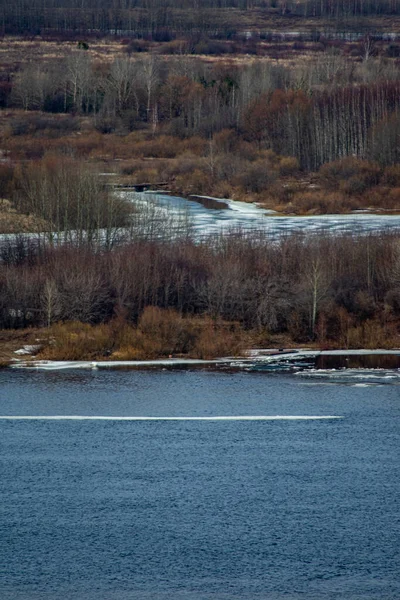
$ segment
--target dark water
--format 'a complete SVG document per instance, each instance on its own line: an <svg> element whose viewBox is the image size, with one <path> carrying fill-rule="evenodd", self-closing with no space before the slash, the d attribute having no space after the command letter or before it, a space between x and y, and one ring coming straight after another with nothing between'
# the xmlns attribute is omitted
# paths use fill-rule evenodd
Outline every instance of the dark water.
<svg viewBox="0 0 400 600"><path fill-rule="evenodd" d="M400 599L399 499L400 495L399 440L400 397L398 385L334 384L309 377L255 373L165 372L46 372L0 371L0 415L109 415L188 416L233 415L341 415L344 419L313 421L58 421L0 420L0 599L36 600L215 599Z"/></svg>

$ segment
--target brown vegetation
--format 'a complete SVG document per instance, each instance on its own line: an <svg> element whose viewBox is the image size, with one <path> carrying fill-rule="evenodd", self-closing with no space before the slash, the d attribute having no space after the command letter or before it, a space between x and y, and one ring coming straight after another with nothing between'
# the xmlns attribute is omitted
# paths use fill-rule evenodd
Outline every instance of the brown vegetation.
<svg viewBox="0 0 400 600"><path fill-rule="evenodd" d="M360 207L399 209L396 177L385 172L398 164L399 107L399 65L393 49L387 54L390 42L376 39L345 41L293 42L288 50L290 58L274 60L264 44L289 45L283 40L268 41L259 37L254 40L258 56L248 55L241 61L223 58L212 61L192 54L164 55L162 42L151 42L147 52L124 52L129 45L119 41L88 44L67 42L64 53L60 52L61 43L36 41L38 48L54 49L39 56L33 69L29 61L32 49L28 42L20 42L18 61L16 55L18 44L12 41L13 53L5 63L0 78L7 83L0 98L1 195L11 201L13 169L19 162L48 160L49 154L63 162L69 159L90 161L96 169L117 171L126 183L164 183L177 194L199 193L259 202L287 213L345 212ZM359 52L353 53L355 43Z"/></svg>
<svg viewBox="0 0 400 600"><path fill-rule="evenodd" d="M271 343L271 336L282 335L297 343L316 341L322 346L343 347L399 346L400 306L399 243L396 235L382 234L359 237L288 237L277 243L255 237L232 235L225 238L211 238L201 244L190 241L137 241L109 250L95 246L43 246L21 239L18 245L3 241L1 251L0 280L0 327L7 328L48 325L56 343L46 348L44 356L71 358L110 356L121 358L150 358L178 353L201 357L238 353L243 347L244 331L259 343Z"/></svg>
<svg viewBox="0 0 400 600"><path fill-rule="evenodd" d="M112 319L108 324L91 325L79 322L59 323L50 327L37 358L49 360L144 360L168 357L190 356L194 358L209 359L217 357L243 355L248 345L248 336L237 324L219 323L206 318L184 317L173 309L162 309L155 307L146 307L136 326L119 317Z"/></svg>
<svg viewBox="0 0 400 600"><path fill-rule="evenodd" d="M103 0L84 7L73 0L58 0L41 13L44 4L33 1L28 13L22 2L2 7L2 33L30 33L31 38L5 38L1 41L0 102L0 232L38 231L37 240L21 237L0 241L0 328L48 327L50 337L42 356L139 358L185 354L202 357L238 353L248 335L262 343L278 337L294 342L346 347L398 345L400 296L398 235L306 239L294 236L277 243L234 235L201 243L191 241L189 226L178 235L167 218L161 224L141 213L130 215L130 207L110 192L109 182L163 185L178 195L200 194L254 201L288 215L345 212L357 209L400 210L400 73L398 41L381 35L384 27L398 28L399 2L256 1L228 0L222 9L214 0L198 3L195 12L189 0L181 0L162 11L158 0L131 2L129 10Z"/></svg>

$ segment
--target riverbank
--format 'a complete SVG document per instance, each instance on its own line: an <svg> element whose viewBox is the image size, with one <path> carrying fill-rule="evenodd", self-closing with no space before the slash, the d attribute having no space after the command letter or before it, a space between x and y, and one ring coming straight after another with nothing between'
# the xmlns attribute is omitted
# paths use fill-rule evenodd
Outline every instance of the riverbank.
<svg viewBox="0 0 400 600"><path fill-rule="evenodd" d="M111 248L89 244L40 245L28 239L12 245L5 239L0 245L2 261L0 268L0 328L6 330L5 347L16 351L12 335L21 336L21 330L32 331L20 345L40 345L40 360L151 360L171 357L187 357L206 360L226 356L242 356L247 348L284 348L310 345L321 349L400 348L398 233L393 231L325 234L289 235L286 227L286 235L275 236L237 230L229 235L206 236L196 241L193 237L167 239L152 232Z"/></svg>
<svg viewBox="0 0 400 600"><path fill-rule="evenodd" d="M130 358L127 350L116 349L102 354L98 348L96 353L89 347L83 352L77 324L68 324L69 339L64 330L62 338L56 337L66 326L59 326L50 330L42 329L15 331L0 331L1 358L0 367L6 367L48 370L83 369L190 369L203 368L219 370L279 371L327 368L331 369L342 368L400 369L400 348L388 348L384 349L368 348L346 349L341 348L323 349L316 344L300 345L290 340L291 344L286 347L251 348L245 349L245 337L241 341L243 345L239 351L239 344L230 348L236 352L212 356L211 347L208 351L208 358L198 358L195 348L191 354L169 355L153 353L153 359L144 357L133 359L133 349ZM82 326L87 346L96 339L98 333L94 327L88 338L88 327ZM75 348L75 356L80 355L80 359L71 359L72 353L71 348ZM107 344L116 346L116 341L110 338ZM281 336L279 341L289 341ZM252 340L247 334L247 343ZM139 355L138 348L135 353ZM227 352L229 347L225 345Z"/></svg>
<svg viewBox="0 0 400 600"><path fill-rule="evenodd" d="M372 385L387 383L398 384L400 380L400 349L384 350L338 350L332 351L301 349L290 349L284 350L269 349L248 351L243 357L227 357L210 360L183 358L173 358L153 360L131 361L106 360L102 361L51 361L30 359L13 361L9 367L20 370L52 371L85 370L99 371L124 370L158 371L193 370L209 371L263 373L267 374L280 373L288 373L321 378L332 378L342 383L353 382L361 377L366 380L362 385Z"/></svg>

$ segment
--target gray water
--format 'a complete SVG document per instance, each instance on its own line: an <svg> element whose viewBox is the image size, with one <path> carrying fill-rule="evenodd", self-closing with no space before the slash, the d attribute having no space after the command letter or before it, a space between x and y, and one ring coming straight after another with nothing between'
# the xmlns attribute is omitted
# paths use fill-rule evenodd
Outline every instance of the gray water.
<svg viewBox="0 0 400 600"><path fill-rule="evenodd" d="M361 370L344 383L328 375L322 380L309 375L188 371L97 371L41 372L4 370L0 372L0 416L201 416L265 415L338 416L342 419L254 421L192 421L0 420L0 598L10 600L63 600L188 599L192 600L253 599L396 599L400 597L399 502L400 495L399 442L400 397L398 384L369 385Z"/></svg>

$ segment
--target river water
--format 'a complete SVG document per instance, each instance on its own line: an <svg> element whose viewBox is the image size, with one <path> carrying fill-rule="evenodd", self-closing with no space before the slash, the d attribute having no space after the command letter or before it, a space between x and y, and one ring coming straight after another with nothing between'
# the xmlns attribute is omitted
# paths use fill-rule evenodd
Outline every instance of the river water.
<svg viewBox="0 0 400 600"><path fill-rule="evenodd" d="M379 231L400 231L400 215L359 213L310 216L277 216L274 211L263 209L255 204L197 196L187 199L161 194L145 192L141 193L128 191L120 194L125 198L137 205L144 212L138 223L140 228L149 235L169 235L172 227L179 229L187 227L194 236L198 237L235 231L263 233L274 239L293 233L304 234L322 233L327 234L362 234Z"/></svg>
<svg viewBox="0 0 400 600"><path fill-rule="evenodd" d="M344 382L334 377L294 374L247 372L225 373L202 370L170 371L49 371L0 370L0 415L26 419L0 419L0 598L10 600L109 600L144 599L148 600L361 599L396 599L400 597L400 556L399 379L382 377L371 385L366 372L359 370ZM341 418L276 420L144 420L33 419L29 416L122 417L204 417L208 416L342 417Z"/></svg>

